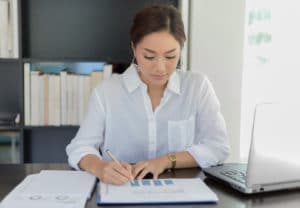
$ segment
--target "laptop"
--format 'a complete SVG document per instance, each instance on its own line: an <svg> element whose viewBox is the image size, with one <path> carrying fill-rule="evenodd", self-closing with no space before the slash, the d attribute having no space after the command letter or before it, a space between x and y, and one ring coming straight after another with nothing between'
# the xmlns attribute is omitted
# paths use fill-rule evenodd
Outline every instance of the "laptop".
<svg viewBox="0 0 300 208"><path fill-rule="evenodd" d="M207 177L222 182L243 193L248 194L286 189L300 188L300 113L299 106L289 106L276 103L264 103L256 106L253 121L250 150L247 164L231 163L227 163L220 165L202 169Z"/></svg>

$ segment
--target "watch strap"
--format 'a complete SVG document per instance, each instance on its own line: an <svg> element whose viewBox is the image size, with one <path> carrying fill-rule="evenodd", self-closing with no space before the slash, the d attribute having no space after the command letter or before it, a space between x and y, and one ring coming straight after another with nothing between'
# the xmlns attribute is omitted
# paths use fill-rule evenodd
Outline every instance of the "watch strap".
<svg viewBox="0 0 300 208"><path fill-rule="evenodd" d="M169 161L170 160L172 164L171 169L175 169L176 165L176 157L175 153L169 153L168 156Z"/></svg>

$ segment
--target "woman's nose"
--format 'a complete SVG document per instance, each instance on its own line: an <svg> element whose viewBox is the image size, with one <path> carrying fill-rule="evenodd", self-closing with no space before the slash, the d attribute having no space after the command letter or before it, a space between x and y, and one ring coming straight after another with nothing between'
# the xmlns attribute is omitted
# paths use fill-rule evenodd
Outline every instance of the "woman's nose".
<svg viewBox="0 0 300 208"><path fill-rule="evenodd" d="M158 58L156 62L156 71L162 73L166 71L166 64L164 59L162 58Z"/></svg>

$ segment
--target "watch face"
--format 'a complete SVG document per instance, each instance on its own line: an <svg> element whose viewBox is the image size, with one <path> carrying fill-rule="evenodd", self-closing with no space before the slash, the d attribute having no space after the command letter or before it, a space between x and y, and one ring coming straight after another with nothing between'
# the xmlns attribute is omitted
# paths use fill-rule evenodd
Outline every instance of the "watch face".
<svg viewBox="0 0 300 208"><path fill-rule="evenodd" d="M169 154L169 159L172 161L176 161L176 156L173 154Z"/></svg>
<svg viewBox="0 0 300 208"><path fill-rule="evenodd" d="M174 169L176 165L176 155L174 154L168 154L168 157L171 162L172 162L172 166L171 169Z"/></svg>

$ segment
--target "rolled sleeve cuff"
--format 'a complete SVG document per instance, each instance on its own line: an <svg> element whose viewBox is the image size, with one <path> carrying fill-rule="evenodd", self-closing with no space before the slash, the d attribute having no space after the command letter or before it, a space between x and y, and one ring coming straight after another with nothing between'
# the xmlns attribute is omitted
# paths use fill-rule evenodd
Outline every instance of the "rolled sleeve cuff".
<svg viewBox="0 0 300 208"><path fill-rule="evenodd" d="M94 155L98 157L99 159L103 159L102 158L99 152L100 151L94 150L96 149L86 148L82 148L79 150L77 150L71 153L68 158L68 162L70 166L77 170L80 170L80 167L78 166L81 159L85 156L91 154L89 155Z"/></svg>
<svg viewBox="0 0 300 208"><path fill-rule="evenodd" d="M223 160L218 158L217 157L215 153L209 147L202 145L194 145L189 147L185 150L187 151L192 155L198 164L201 168L204 168L219 164L221 162L223 162Z"/></svg>

